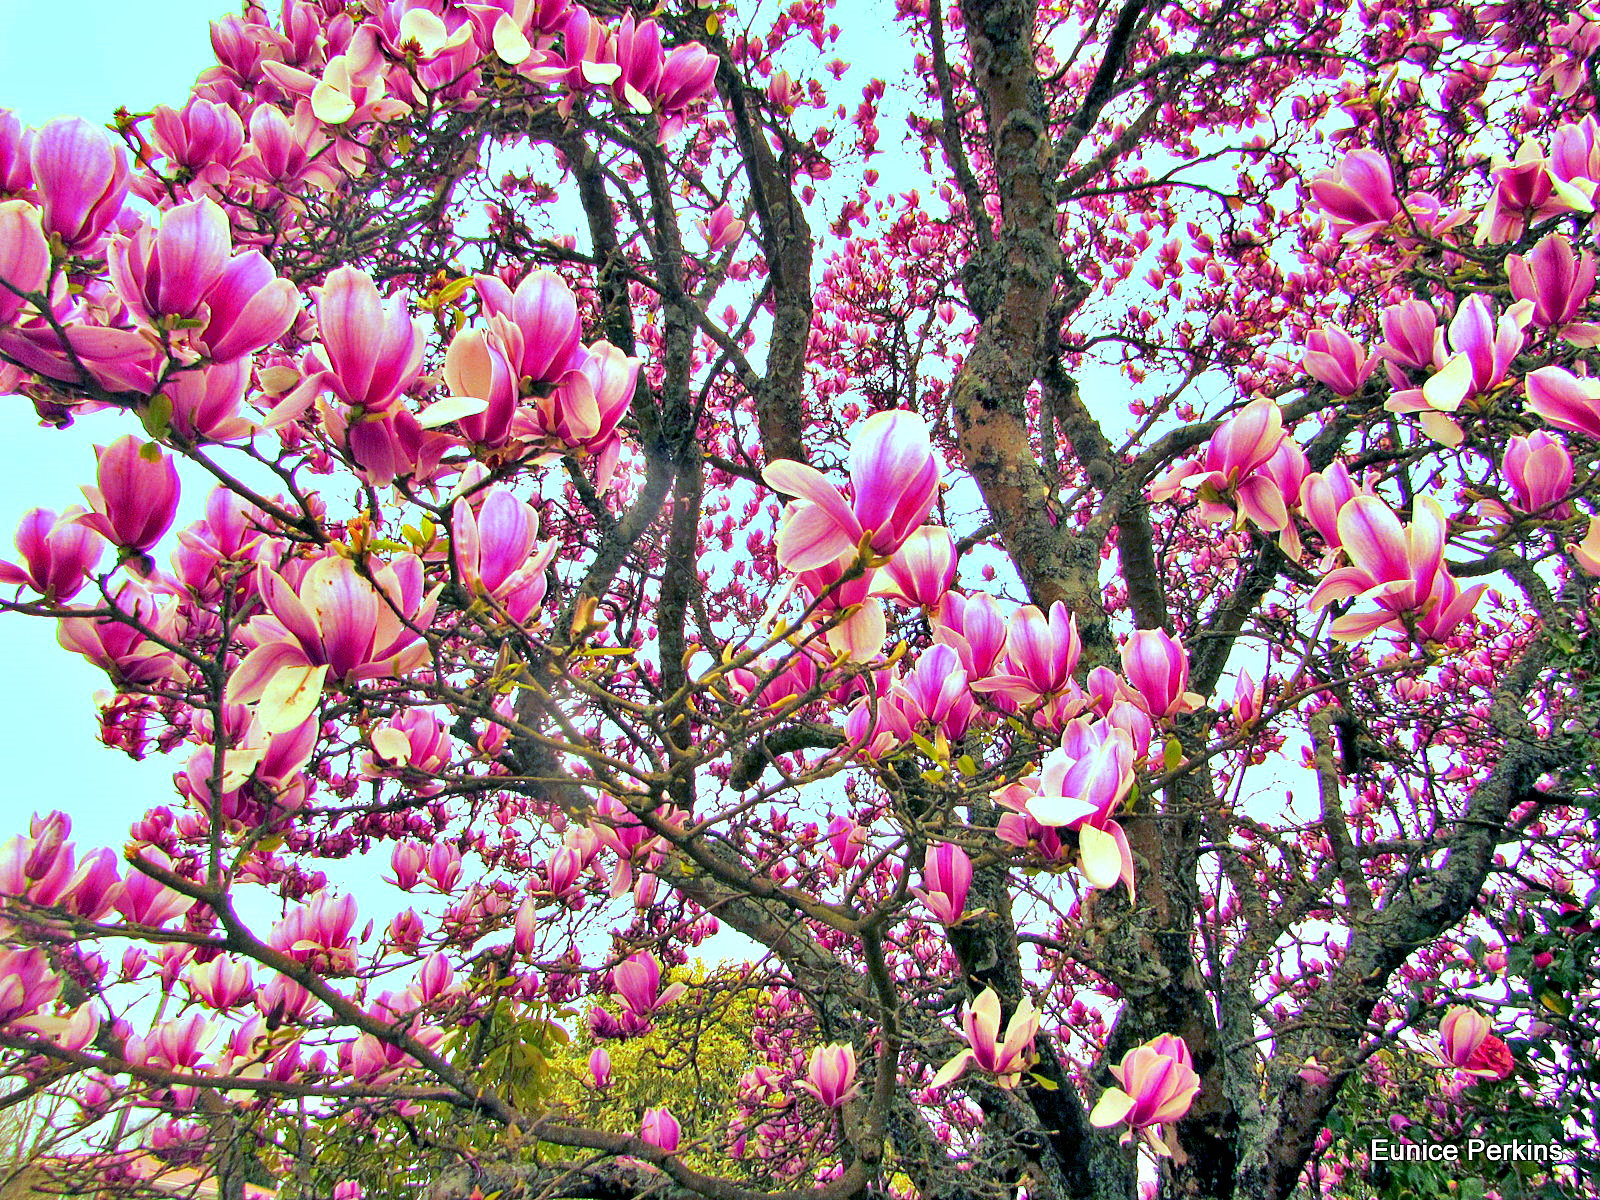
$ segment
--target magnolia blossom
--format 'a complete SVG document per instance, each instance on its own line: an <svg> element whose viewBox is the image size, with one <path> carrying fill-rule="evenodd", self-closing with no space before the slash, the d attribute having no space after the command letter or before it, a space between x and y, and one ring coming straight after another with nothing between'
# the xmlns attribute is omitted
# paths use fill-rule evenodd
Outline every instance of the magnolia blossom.
<svg viewBox="0 0 1600 1200"><path fill-rule="evenodd" d="M1276 532L1288 526L1287 500L1281 484L1264 470L1286 440L1280 409L1269 398L1258 398L1219 425L1208 444L1202 462L1181 465L1151 485L1148 496L1155 501L1169 499L1185 488L1194 491L1200 517L1209 522L1238 521L1241 514L1263 529Z"/></svg>
<svg viewBox="0 0 1600 1200"><path fill-rule="evenodd" d="M413 555L401 555L388 565L370 561L364 575L348 558L330 553L311 564L294 584L270 568L260 567L257 584L269 614L251 619L244 637L256 646L236 668L231 681L231 698L240 703L261 701L259 719L269 732L292 728L311 714L326 679L348 683L383 677L403 675L425 661L429 649L416 630L431 621L440 589L423 596L422 563Z"/></svg>
<svg viewBox="0 0 1600 1200"><path fill-rule="evenodd" d="M1333 621L1330 632L1339 640L1354 641L1386 626L1408 633L1412 628L1429 640L1440 640L1471 612L1488 585L1480 584L1463 592L1446 570L1443 557L1446 537L1446 518L1437 502L1427 497L1417 499L1412 523L1405 527L1380 497L1358 495L1341 508L1338 519L1339 541L1352 565L1331 571L1312 595L1307 604L1315 611L1339 599L1356 598L1374 603L1374 609L1347 613Z"/></svg>
<svg viewBox="0 0 1600 1200"><path fill-rule="evenodd" d="M816 1048L809 1057L807 1077L797 1085L812 1095L825 1107L832 1109L841 1107L858 1094L860 1088L856 1084L857 1064L853 1047L845 1042Z"/></svg>
<svg viewBox="0 0 1600 1200"><path fill-rule="evenodd" d="M1390 166L1382 154L1368 150L1358 150L1347 155L1332 169L1313 177L1311 188L1314 201L1328 217L1335 232L1343 242L1358 244L1369 240L1393 221L1401 211Z"/></svg>
<svg viewBox="0 0 1600 1200"><path fill-rule="evenodd" d="M925 520L938 489L940 474L925 421L910 412L895 410L875 414L856 426L850 437L850 494L849 498L814 468L788 459L772 462L762 476L776 490L801 498L787 507L777 537L777 556L782 567L795 572L822 567L854 551L863 541L875 555L891 556Z"/></svg>
<svg viewBox="0 0 1600 1200"><path fill-rule="evenodd" d="M1001 1001L993 988L986 988L968 1007L962 1016L963 1032L969 1045L939 1069L929 1085L935 1088L944 1086L959 1077L971 1066L995 1076L997 1085L1006 1089L1015 1088L1034 1060L1034 1042L1040 1020L1030 997L1024 997L1013 1013L1002 1040L1000 1036Z"/></svg>
<svg viewBox="0 0 1600 1200"><path fill-rule="evenodd" d="M1121 1086L1106 1090L1090 1115L1091 1124L1101 1128L1122 1124L1128 1126L1121 1139L1125 1144L1139 1133L1159 1156L1172 1154L1171 1132L1162 1133L1161 1126L1170 1126L1187 1113L1201 1086L1188 1049L1182 1038L1166 1033L1127 1053L1120 1065L1109 1068Z"/></svg>
<svg viewBox="0 0 1600 1200"><path fill-rule="evenodd" d="M1475 1010L1462 1006L1451 1006L1440 1021L1437 1054L1440 1065L1458 1070L1481 1079L1504 1079L1514 1070L1514 1061L1504 1043L1492 1034L1489 1019Z"/></svg>
<svg viewBox="0 0 1600 1200"><path fill-rule="evenodd" d="M1189 663L1184 647L1163 630L1142 629L1134 632L1123 647L1121 655L1124 670L1129 681L1145 703L1152 718L1161 718L1195 710L1201 703L1201 696L1188 691Z"/></svg>
<svg viewBox="0 0 1600 1200"><path fill-rule="evenodd" d="M941 843L927 850L924 868L924 887L912 887L911 892L924 902L942 924L953 925L960 921L973 874L970 858L961 848L951 843Z"/></svg>
<svg viewBox="0 0 1600 1200"><path fill-rule="evenodd" d="M1027 803L1028 814L1042 825L1067 827L1078 832L1081 868L1093 888L1109 888L1121 880L1134 894L1133 858L1123 829L1111 816L1132 785L1136 750L1131 732L1107 720L1095 722L1086 714L1067 724L1060 747L1045 758L1035 794Z"/></svg>

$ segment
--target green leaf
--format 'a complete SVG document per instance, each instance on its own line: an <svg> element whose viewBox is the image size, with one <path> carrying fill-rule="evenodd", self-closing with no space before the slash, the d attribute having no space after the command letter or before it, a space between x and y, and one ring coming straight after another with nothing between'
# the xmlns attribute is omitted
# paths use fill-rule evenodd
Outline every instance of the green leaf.
<svg viewBox="0 0 1600 1200"><path fill-rule="evenodd" d="M151 437L159 439L167 436L170 430L170 422L173 410L173 404L169 396L164 393L157 393L140 414L144 427ZM141 455L151 461L158 461L155 457L148 456L141 449Z"/></svg>
<svg viewBox="0 0 1600 1200"><path fill-rule="evenodd" d="M1165 770L1169 772L1177 770L1185 758L1182 742L1175 736L1171 736L1166 740L1163 750L1163 763Z"/></svg>

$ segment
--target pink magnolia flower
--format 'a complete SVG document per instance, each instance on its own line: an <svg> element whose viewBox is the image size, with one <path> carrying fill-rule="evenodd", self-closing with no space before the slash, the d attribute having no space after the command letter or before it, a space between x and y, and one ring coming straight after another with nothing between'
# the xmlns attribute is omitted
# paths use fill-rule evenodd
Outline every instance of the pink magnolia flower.
<svg viewBox="0 0 1600 1200"><path fill-rule="evenodd" d="M1018 703L1030 703L1065 692L1075 686L1073 677L1081 655L1082 645L1077 631L1075 614L1069 614L1064 604L1057 600L1051 607L1048 617L1033 605L1019 606L1007 620L1003 670L973 684L975 691L998 693ZM966 611L970 613L973 601L969 598Z"/></svg>
<svg viewBox="0 0 1600 1200"><path fill-rule="evenodd" d="M1335 462L1325 471L1308 475L1303 481L1299 491L1299 503L1303 515L1322 536L1329 547L1336 549L1339 545L1337 522L1339 513L1345 505L1359 493L1343 462Z"/></svg>
<svg viewBox="0 0 1600 1200"><path fill-rule="evenodd" d="M126 579L113 590L109 606L117 617L75 616L61 619L57 640L67 650L82 655L120 683L147 685L181 679L184 671L163 642L170 644L181 636L176 598L156 592L137 579Z"/></svg>
<svg viewBox="0 0 1600 1200"><path fill-rule="evenodd" d="M1308 373L1340 396L1352 396L1360 390L1376 364L1368 360L1364 349L1338 325L1325 325L1311 330L1307 335L1302 364Z"/></svg>
<svg viewBox="0 0 1600 1200"><path fill-rule="evenodd" d="M142 553L154 545L172 524L178 503L180 486L175 464L157 445L149 445L128 434L107 447L97 447L97 486L82 489L93 511L78 518L83 524L124 549Z"/></svg>
<svg viewBox="0 0 1600 1200"><path fill-rule="evenodd" d="M1359 598L1376 603L1372 610L1347 613L1334 621L1329 632L1337 639L1351 642L1387 626L1409 633L1412 627L1431 640L1438 640L1470 613L1487 585L1478 585L1462 593L1443 565L1446 525L1442 509L1432 498L1417 499L1412 524L1404 527L1382 498L1359 495L1343 506L1338 517L1339 540L1352 565L1332 571L1310 597L1309 606L1314 611L1338 599Z"/></svg>
<svg viewBox="0 0 1600 1200"><path fill-rule="evenodd" d="M427 626L436 606L440 587L424 597L422 563L413 554L400 555L387 565L370 559L364 576L349 559L333 552L313 562L294 584L263 565L257 572L258 588L268 613L251 619L243 634L254 647L235 670L230 685L234 702L262 701L257 718L270 733L294 727L310 716L326 679L346 683L404 675L426 661L429 651L418 630Z"/></svg>
<svg viewBox="0 0 1600 1200"><path fill-rule="evenodd" d="M357 958L356 946L359 939L352 934L358 913L355 896L348 893L335 899L325 890L319 890L308 901L289 912L271 931L268 941L273 948L328 976L347 974L355 969Z"/></svg>
<svg viewBox="0 0 1600 1200"><path fill-rule="evenodd" d="M797 572L824 566L852 552L865 540L869 551L880 556L892 556L924 522L939 487L939 470L925 421L908 411L898 410L877 413L857 425L850 436L850 498L814 468L788 459L769 463L762 476L772 488L800 498L787 508L777 536L778 560L786 569Z"/></svg>
<svg viewBox="0 0 1600 1200"><path fill-rule="evenodd" d="M70 252L88 252L121 213L129 184L129 167L123 150L112 142L107 132L78 117L61 117L33 131L30 158L34 186L40 198L44 231L59 235Z"/></svg>
<svg viewBox="0 0 1600 1200"><path fill-rule="evenodd" d="M1440 1066L1458 1069L1467 1074L1487 1079L1504 1079L1514 1068L1514 1062L1506 1045L1491 1033L1491 1025L1487 1017L1465 1006L1451 1006L1440 1021L1437 1053Z"/></svg>
<svg viewBox="0 0 1600 1200"><path fill-rule="evenodd" d="M925 887L913 887L910 892L919 898L942 924L949 926L960 922L973 876L973 868L969 857L959 846L946 842L929 848L926 853L923 874Z"/></svg>
<svg viewBox="0 0 1600 1200"><path fill-rule="evenodd" d="M1502 158L1492 174L1494 188L1480 215L1476 231L1476 244L1502 243L1516 239L1527 226L1564 213L1593 212L1592 202L1583 190L1558 176L1536 142L1528 141L1522 145L1514 162L1506 163Z"/></svg>
<svg viewBox="0 0 1600 1200"><path fill-rule="evenodd" d="M1484 394L1504 381L1511 363L1526 341L1524 331L1534 309L1531 301L1519 300L1496 320L1493 302L1478 292L1462 303L1449 326L1450 355L1421 388L1395 392L1384 407L1395 413L1421 413L1420 424L1428 435L1447 447L1460 444L1462 429L1451 417L1465 401Z"/></svg>
<svg viewBox="0 0 1600 1200"><path fill-rule="evenodd" d="M1401 212L1388 162L1380 153L1369 150L1357 150L1347 155L1333 168L1314 177L1311 188L1314 202L1328 216L1334 232L1346 243L1358 244L1367 241L1391 223Z"/></svg>
<svg viewBox="0 0 1600 1200"><path fill-rule="evenodd" d="M1515 506L1523 512L1544 513L1555 519L1564 519L1572 514L1570 506L1561 502L1572 489L1574 473L1571 457L1560 440L1541 430L1528 435L1512 437L1507 444L1502 463L1503 473L1515 496Z"/></svg>
<svg viewBox="0 0 1600 1200"><path fill-rule="evenodd" d="M22 200L0 201L0 325L10 324L23 312L25 303L21 293L36 294L42 292L49 278L51 255L41 222L40 210Z"/></svg>
<svg viewBox="0 0 1600 1200"><path fill-rule="evenodd" d="M1003 1089L1015 1088L1034 1060L1034 1042L1040 1020L1030 997L1024 997L1013 1013L1003 1040L999 1036L1001 1012L1000 998L992 988L986 988L968 1007L962 1017L963 1031L969 1045L938 1070L929 1085L934 1088L942 1087L959 1077L971 1066L996 1076L995 1082Z"/></svg>
<svg viewBox="0 0 1600 1200"><path fill-rule="evenodd" d="M546 593L546 571L557 550L555 541L538 542L539 520L533 508L500 486L472 499L482 501L476 511L467 499L457 500L452 509L452 556L462 582L474 593L490 597L501 606L512 621L522 625L541 604Z"/></svg>
<svg viewBox="0 0 1600 1200"><path fill-rule="evenodd" d="M415 773L434 775L447 770L451 757L451 742L448 728L433 711L421 708L405 708L375 727L369 737L373 750L362 759L363 774L369 777L415 778ZM415 786L419 794L429 794L442 785L423 783Z"/></svg>
<svg viewBox="0 0 1600 1200"><path fill-rule="evenodd" d="M1600 441L1600 380L1576 376L1561 367L1547 366L1531 372L1524 380L1528 409L1555 427L1584 435L1595 441Z"/></svg>
<svg viewBox="0 0 1600 1200"><path fill-rule="evenodd" d="M1121 1140L1126 1144L1139 1132L1159 1156L1171 1154L1170 1133L1164 1137L1157 1127L1172 1125L1187 1113L1201 1087L1187 1047L1181 1038L1166 1033L1127 1053L1120 1065L1109 1068L1121 1086L1106 1090L1090 1115L1091 1123L1101 1129L1124 1123L1128 1127Z"/></svg>
<svg viewBox="0 0 1600 1200"><path fill-rule="evenodd" d="M214 1010L225 1011L254 1001L255 988L249 964L227 955L220 955L207 963L191 965L184 979L192 995L198 1000Z"/></svg>
<svg viewBox="0 0 1600 1200"><path fill-rule="evenodd" d="M681 1139L681 1126L666 1106L647 1108L643 1114L640 1133L641 1140L669 1154L677 1153Z"/></svg>
<svg viewBox="0 0 1600 1200"><path fill-rule="evenodd" d="M1600 577L1600 517L1591 517L1583 540L1578 543L1567 543L1565 548L1582 571L1590 575Z"/></svg>
<svg viewBox="0 0 1600 1200"><path fill-rule="evenodd" d="M1188 690L1189 666L1186 649L1163 630L1144 629L1131 634L1120 653L1124 671L1130 683L1142 698L1151 716L1158 719L1196 710L1202 698Z"/></svg>
<svg viewBox="0 0 1600 1200"><path fill-rule="evenodd" d="M880 571L877 577L881 594L930 609L936 608L954 583L957 567L954 540L949 530L943 527L924 525L911 534Z"/></svg>
<svg viewBox="0 0 1600 1200"><path fill-rule="evenodd" d="M228 106L193 96L180 111L165 105L155 106L151 119L152 140L173 167L213 183L225 182L228 171L236 164L243 148L245 136L244 124L238 112Z"/></svg>
<svg viewBox="0 0 1600 1200"><path fill-rule="evenodd" d="M1385 342L1379 352L1387 361L1403 368L1417 370L1432 370L1443 363L1443 346L1437 326L1438 318L1434 308L1423 300L1413 299L1385 308L1382 315Z"/></svg>
<svg viewBox="0 0 1600 1200"><path fill-rule="evenodd" d="M488 447L502 446L509 439L518 402L516 378L499 337L491 330L467 327L459 331L446 350L443 374L451 396L480 400L484 406L482 411L461 416L456 423L468 441Z"/></svg>
<svg viewBox="0 0 1600 1200"><path fill-rule="evenodd" d="M99 535L82 522L83 509L73 508L59 516L51 510L36 507L23 516L15 536L15 544L22 560L20 564L0 560L0 582L29 586L49 601L71 600L83 587L103 552L104 544Z"/></svg>
<svg viewBox="0 0 1600 1200"><path fill-rule="evenodd" d="M163 851L151 846L139 847L138 859L134 860L134 869L129 871L115 900L115 908L129 923L150 928L158 928L189 911L194 905L194 900L168 887L137 868L139 860L169 872L173 869L172 861Z"/></svg>
<svg viewBox="0 0 1600 1200"><path fill-rule="evenodd" d="M20 119L10 110L0 108L0 192L14 196L30 190L32 182L30 165L28 159L28 143L31 139L31 131L25 130Z"/></svg>
<svg viewBox="0 0 1600 1200"><path fill-rule="evenodd" d="M131 236L113 238L109 260L110 274L125 302L148 320L195 316L207 294L221 278L231 250L231 231L224 210L208 197L175 206L162 214L156 226L142 222Z"/></svg>
<svg viewBox="0 0 1600 1200"><path fill-rule="evenodd" d="M598 341L588 347L588 356L579 367L568 370L548 396L534 396L522 413L528 432L562 452L580 451L597 456L597 488L607 488L621 449L616 429L627 411L635 391L641 359L627 355L607 341Z"/></svg>
<svg viewBox="0 0 1600 1200"><path fill-rule="evenodd" d="M1136 748L1130 731L1108 720L1095 722L1087 713L1067 723L1060 746L1044 759L1035 795L1025 805L1030 816L1044 826L1063 826L1077 831L1082 870L1093 888L1110 888L1120 881L1134 894L1133 858L1123 830L1111 816L1133 784Z"/></svg>
<svg viewBox="0 0 1600 1200"><path fill-rule="evenodd" d="M737 242L746 230L745 222L735 217L728 205L723 204L713 211L707 219L696 223L707 243L708 252L715 253Z"/></svg>
<svg viewBox="0 0 1600 1200"><path fill-rule="evenodd" d="M977 713L967 673L962 669L955 651L948 646L937 644L920 654L915 664L893 691L895 700L910 726L928 725L951 741L958 741L965 735Z"/></svg>
<svg viewBox="0 0 1600 1200"><path fill-rule="evenodd" d="M246 437L257 430L256 423L239 414L251 373L251 365L248 359L237 359L230 362L219 362L209 367L179 371L170 377L162 391L171 403L170 428L181 437L194 441L230 441Z"/></svg>
<svg viewBox="0 0 1600 1200"><path fill-rule="evenodd" d="M195 344L217 363L241 358L276 341L286 333L299 313L299 295L292 281L280 278L266 258L254 249L229 259L205 298L205 325L194 334Z"/></svg>
<svg viewBox="0 0 1600 1200"><path fill-rule="evenodd" d="M1590 346L1600 343L1600 326L1591 324L1569 325L1583 310L1595 287L1597 272L1596 258L1589 250L1577 255L1570 240L1564 234L1552 233L1541 240L1527 256L1511 255L1506 258L1506 267L1513 297L1533 303L1532 322L1542 328L1560 329L1563 336L1579 345Z"/></svg>
<svg viewBox="0 0 1600 1200"><path fill-rule="evenodd" d="M1156 501L1168 499L1184 488L1195 491L1200 517L1209 522L1237 521L1241 512L1262 529L1277 532L1288 526L1287 500L1277 483L1261 469L1278 453L1286 438L1280 410L1272 400L1261 396L1219 426L1209 442L1202 462L1181 465L1150 485L1149 497Z"/></svg>
<svg viewBox="0 0 1600 1200"><path fill-rule="evenodd" d="M61 983L52 970L44 951L36 947L20 950L0 946L0 1027L34 1015L54 1001L60 991Z"/></svg>
<svg viewBox="0 0 1600 1200"><path fill-rule="evenodd" d="M513 293L501 279L488 275L476 276L476 286L486 314L501 319L493 325L505 345L516 376L536 384L558 381L568 371L581 367L587 355L580 343L581 330L576 298L562 278L547 271L534 271L523 277Z"/></svg>
<svg viewBox="0 0 1600 1200"><path fill-rule="evenodd" d="M968 596L948 591L942 598L933 621L933 635L939 643L952 646L970 680L985 679L993 673L1005 650L1009 626L993 597L983 593Z"/></svg>
<svg viewBox="0 0 1600 1200"><path fill-rule="evenodd" d="M355 268L342 266L330 272L317 297L317 311L320 331L329 366L326 381L344 402L370 413L387 413L417 377L426 344L400 295L393 297L386 307L369 275Z"/></svg>
<svg viewBox="0 0 1600 1200"><path fill-rule="evenodd" d="M846 1043L836 1043L816 1048L809 1057L807 1077L797 1085L812 1095L825 1107L831 1109L840 1108L860 1092L856 1082L857 1064L853 1047Z"/></svg>
<svg viewBox="0 0 1600 1200"><path fill-rule="evenodd" d="M867 831L851 818L846 816L835 816L830 821L827 833L831 864L841 871L847 870L854 866L867 839Z"/></svg>
<svg viewBox="0 0 1600 1200"><path fill-rule="evenodd" d="M629 957L611 971L611 987L628 1011L638 1017L647 1018L659 1009L685 993L687 989L683 983L674 983L662 991L660 984L661 975L659 963L652 954L641 951Z"/></svg>
<svg viewBox="0 0 1600 1200"><path fill-rule="evenodd" d="M604 1091L609 1087L612 1076L612 1064L608 1052L602 1047L596 1047L591 1053L588 1059L588 1067L593 1084L598 1089Z"/></svg>

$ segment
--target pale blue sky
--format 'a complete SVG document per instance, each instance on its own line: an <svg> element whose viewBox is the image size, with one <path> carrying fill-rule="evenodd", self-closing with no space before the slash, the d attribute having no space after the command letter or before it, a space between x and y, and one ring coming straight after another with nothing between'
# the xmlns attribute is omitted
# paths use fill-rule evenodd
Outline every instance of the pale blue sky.
<svg viewBox="0 0 1600 1200"><path fill-rule="evenodd" d="M180 106L196 74L212 61L208 21L238 7L223 0L163 0L158 4L108 0L0 0L0 104L33 126L65 113L105 122L120 105L142 112L162 102ZM151 804L169 802L173 761L154 759L139 764L98 744L93 695L109 686L104 674L55 645L55 623L0 613L0 658L8 678L0 705L0 765L7 785L0 803L0 840L23 828L30 812L60 808L73 816L81 846L122 843L131 818ZM0 557L13 557L12 533L21 514L35 505L59 509L82 500L77 488L94 480L93 442L109 442L130 428L127 417L109 413L90 416L65 433L40 428L29 404L20 398L0 397Z"/></svg>

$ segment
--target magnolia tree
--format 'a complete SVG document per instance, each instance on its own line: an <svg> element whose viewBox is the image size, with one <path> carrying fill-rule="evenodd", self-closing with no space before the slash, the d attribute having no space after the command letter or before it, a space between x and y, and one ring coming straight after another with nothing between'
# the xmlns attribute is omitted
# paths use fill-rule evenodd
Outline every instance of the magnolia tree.
<svg viewBox="0 0 1600 1200"><path fill-rule="evenodd" d="M62 1095L56 1170L113 1190L212 1174L226 1198L268 1181L286 1197L1068 1198L1424 1194L1469 1168L1384 1165L1470 1136L1545 1148L1487 1174L1501 1196L1577 1193L1592 1162L1596 845L1600 389L1593 213L1600 171L1593 73L1600 18L1531 0L1086 2L900 0L894 12L673 0L654 8L553 0L282 0L214 23L216 60L177 107L27 128L0 112L0 383L51 427L83 422L102 445L79 481L45 480L18 529L0 606L107 673L102 739L173 762L175 793L92 832L43 811L0 848L0 1037L10 1103Z"/></svg>

